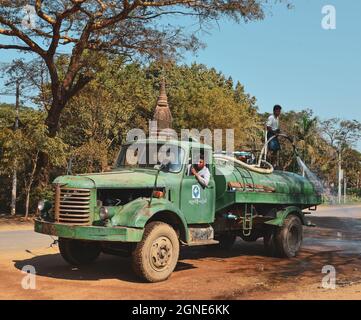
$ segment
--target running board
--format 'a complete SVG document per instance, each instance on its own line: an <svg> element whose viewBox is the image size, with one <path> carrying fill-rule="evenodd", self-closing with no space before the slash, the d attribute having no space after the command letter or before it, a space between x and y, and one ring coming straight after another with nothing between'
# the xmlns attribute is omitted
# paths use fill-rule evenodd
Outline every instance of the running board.
<svg viewBox="0 0 361 320"><path fill-rule="evenodd" d="M191 242L185 245L190 246L197 246L214 245L219 244L219 241L215 240L201 240L199 241Z"/></svg>

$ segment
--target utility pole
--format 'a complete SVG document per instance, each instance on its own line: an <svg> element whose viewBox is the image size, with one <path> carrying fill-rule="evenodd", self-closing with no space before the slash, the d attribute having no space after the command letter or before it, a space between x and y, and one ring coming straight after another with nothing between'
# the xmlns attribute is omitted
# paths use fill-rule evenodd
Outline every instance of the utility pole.
<svg viewBox="0 0 361 320"><path fill-rule="evenodd" d="M344 174L344 204L348 203L347 202L347 180L345 172Z"/></svg>
<svg viewBox="0 0 361 320"><path fill-rule="evenodd" d="M13 217L16 213L16 208L17 188L17 163L16 158L14 161L12 185L11 206L11 214ZM16 80L16 97L15 112L15 116L14 131L18 130L19 124L19 115L20 95L20 80Z"/></svg>
<svg viewBox="0 0 361 320"><path fill-rule="evenodd" d="M343 177L342 162L341 147L338 154L339 158L338 156L338 203L341 204L342 200L342 181Z"/></svg>

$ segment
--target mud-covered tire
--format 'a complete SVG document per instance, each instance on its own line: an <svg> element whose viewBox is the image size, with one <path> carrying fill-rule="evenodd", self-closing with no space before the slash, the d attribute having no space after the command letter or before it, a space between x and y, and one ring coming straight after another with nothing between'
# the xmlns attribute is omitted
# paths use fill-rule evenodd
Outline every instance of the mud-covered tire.
<svg viewBox="0 0 361 320"><path fill-rule="evenodd" d="M177 264L179 255L179 240L176 231L168 224L161 222L150 222L145 228L142 240L137 244L132 256L132 264L134 272L140 277L149 282L159 282L168 279L174 270Z"/></svg>
<svg viewBox="0 0 361 320"><path fill-rule="evenodd" d="M231 250L236 240L237 236L233 234L221 234L215 239L218 241L219 241L218 247L223 250Z"/></svg>
<svg viewBox="0 0 361 320"><path fill-rule="evenodd" d="M293 214L291 214L285 219L284 224L281 228L277 231L275 240L276 242L278 253L280 257L291 258L295 257L300 249L302 244L303 236L303 226L301 221L299 217Z"/></svg>
<svg viewBox="0 0 361 320"><path fill-rule="evenodd" d="M78 240L73 239L59 238L58 244L59 246L59 250L64 260L71 265L76 266L80 266L87 265L95 261L99 256L101 252L101 248L99 243L95 242Z"/></svg>

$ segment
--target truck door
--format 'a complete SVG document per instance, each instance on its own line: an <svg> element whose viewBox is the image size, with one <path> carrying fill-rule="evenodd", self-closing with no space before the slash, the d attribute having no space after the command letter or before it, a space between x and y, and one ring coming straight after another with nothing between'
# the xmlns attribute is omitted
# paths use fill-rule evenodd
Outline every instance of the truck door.
<svg viewBox="0 0 361 320"><path fill-rule="evenodd" d="M207 187L203 187L194 176L190 174L190 163L185 169L181 187L180 207L185 217L188 224L212 223L214 221L215 199L215 187L213 166L209 164L207 166L211 174L209 183ZM210 161L206 162L210 164Z"/></svg>

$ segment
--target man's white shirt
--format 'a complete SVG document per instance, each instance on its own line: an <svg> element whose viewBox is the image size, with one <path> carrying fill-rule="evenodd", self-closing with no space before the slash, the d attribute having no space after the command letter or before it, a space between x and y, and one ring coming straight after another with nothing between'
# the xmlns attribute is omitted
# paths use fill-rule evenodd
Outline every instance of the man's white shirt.
<svg viewBox="0 0 361 320"><path fill-rule="evenodd" d="M199 174L199 178L198 182L204 186L205 187L207 187L211 178L211 174L206 166L204 166L203 169L199 170L198 173ZM192 166L193 165L189 164L187 170L187 175L190 176L191 174L191 170Z"/></svg>
<svg viewBox="0 0 361 320"><path fill-rule="evenodd" d="M199 176L199 181L203 186L207 187L209 183L210 177L210 172L209 170L205 165L198 173L200 177Z"/></svg>
<svg viewBox="0 0 361 320"><path fill-rule="evenodd" d="M198 172L199 176L199 180L198 180L203 186L207 187L209 183L210 177L210 173L209 169L205 166L199 171ZM188 171L187 175L190 175L191 173L191 165L188 165Z"/></svg>
<svg viewBox="0 0 361 320"><path fill-rule="evenodd" d="M273 114L271 115L270 115L267 121L267 127L271 127L273 131L275 131L279 129L279 116L277 119Z"/></svg>

